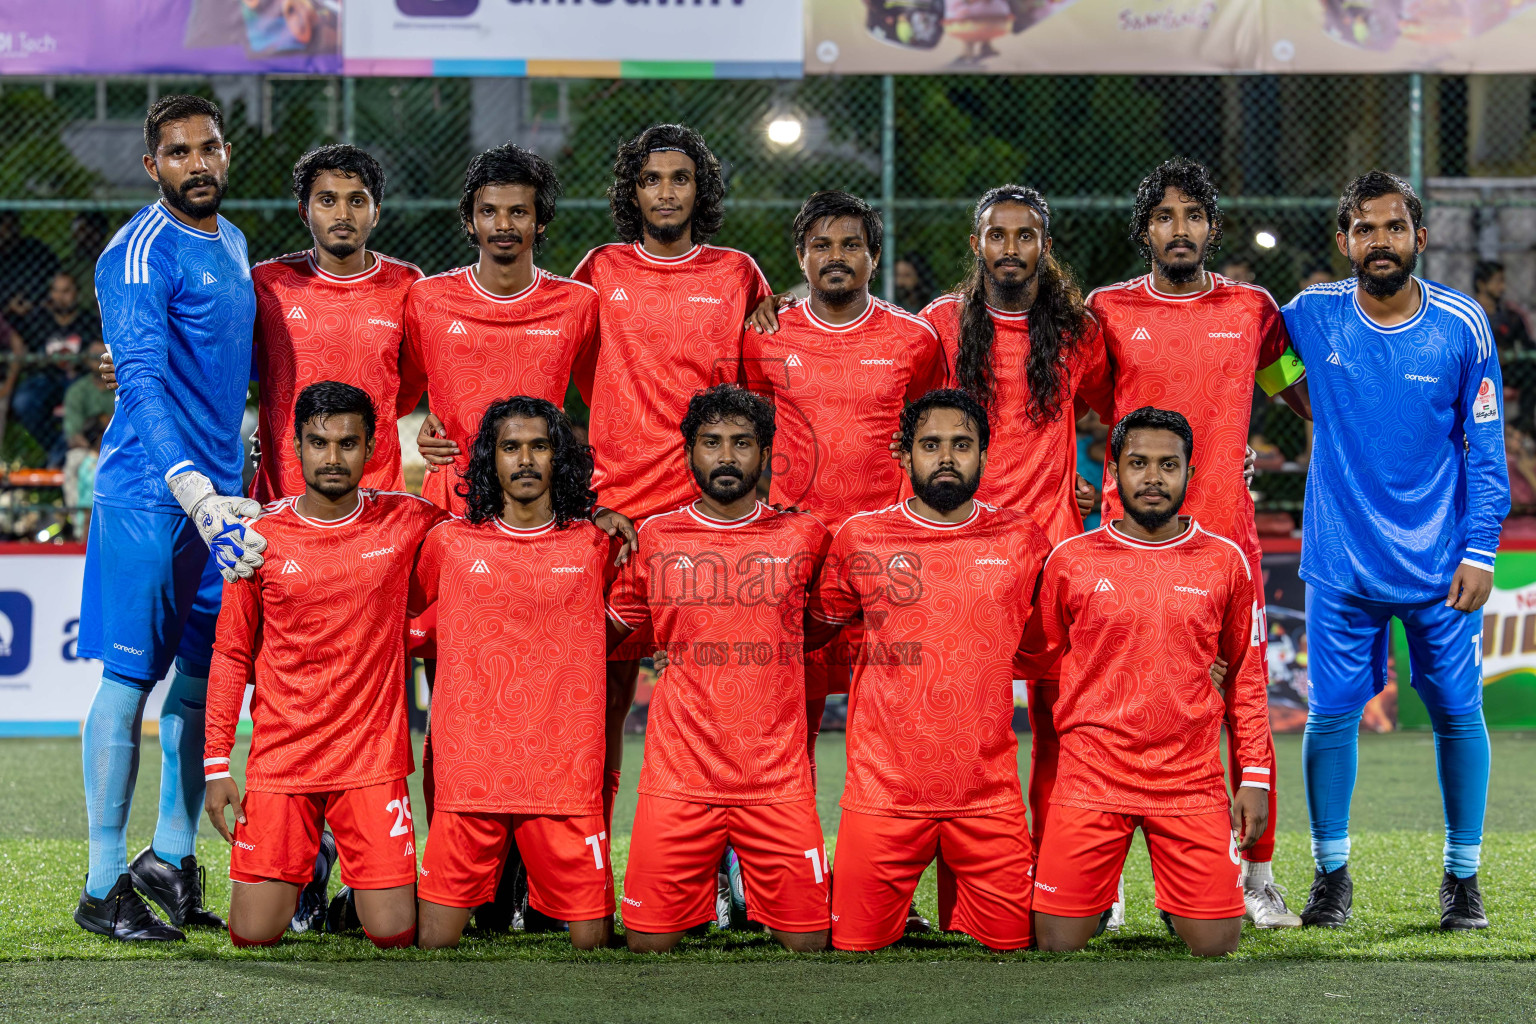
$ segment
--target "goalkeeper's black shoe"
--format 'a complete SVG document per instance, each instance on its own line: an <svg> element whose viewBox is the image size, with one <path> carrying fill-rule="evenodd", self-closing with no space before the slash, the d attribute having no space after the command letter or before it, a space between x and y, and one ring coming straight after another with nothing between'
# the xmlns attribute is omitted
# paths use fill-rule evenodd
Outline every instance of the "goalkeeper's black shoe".
<svg viewBox="0 0 1536 1024"><path fill-rule="evenodd" d="M203 907L203 874L192 854L184 857L179 868L160 858L151 847L146 847L129 866L129 873L136 888L163 910L171 923L179 928L198 927L224 930L225 920Z"/></svg>
<svg viewBox="0 0 1536 1024"><path fill-rule="evenodd" d="M903 934L916 934L930 932L933 926L921 913L913 900L910 904L903 930Z"/></svg>
<svg viewBox="0 0 1536 1024"><path fill-rule="evenodd" d="M1474 930L1490 927L1485 914L1476 874L1462 879L1446 871L1440 887L1441 930Z"/></svg>
<svg viewBox="0 0 1536 1024"><path fill-rule="evenodd" d="M520 908L526 891L526 882L518 877L523 863L515 845L510 847L495 894L491 902L476 906L473 915L474 928L478 931L489 934L503 934L521 924Z"/></svg>
<svg viewBox="0 0 1536 1024"><path fill-rule="evenodd" d="M1316 870L1306 905L1300 916L1304 927L1343 927L1350 918L1352 911L1352 881L1346 864L1328 872Z"/></svg>
<svg viewBox="0 0 1536 1024"><path fill-rule="evenodd" d="M322 832L312 879L300 893L296 910L290 922L290 930L297 934L321 930L327 921L328 913L327 899L329 878L338 855L333 834L328 830Z"/></svg>
<svg viewBox="0 0 1536 1024"><path fill-rule="evenodd" d="M350 887L343 886L331 900L325 914L325 930L329 933L340 933L361 930L361 925L356 908L355 897Z"/></svg>
<svg viewBox="0 0 1536 1024"><path fill-rule="evenodd" d="M135 889L131 874L123 873L105 898L95 898L83 892L73 918L83 929L121 941L182 941L186 937L181 930L161 920L150 908Z"/></svg>

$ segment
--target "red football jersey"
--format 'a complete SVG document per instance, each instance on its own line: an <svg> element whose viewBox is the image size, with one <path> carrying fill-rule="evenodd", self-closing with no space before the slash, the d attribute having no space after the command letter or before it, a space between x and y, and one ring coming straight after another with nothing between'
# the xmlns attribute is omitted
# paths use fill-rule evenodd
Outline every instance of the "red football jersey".
<svg viewBox="0 0 1536 1024"><path fill-rule="evenodd" d="M402 410L400 368L406 293L423 275L414 265L376 253L373 268L346 278L321 271L309 250L256 264L250 273L258 304L252 357L260 389L257 430L261 455L250 493L264 503L304 493L305 485L293 444L295 407L299 392L312 383L329 380L350 384L368 392L376 412L376 450L362 477L362 487L404 491L396 416L409 412L415 401Z"/></svg>
<svg viewBox="0 0 1536 1024"><path fill-rule="evenodd" d="M646 741L639 793L710 804L742 805L792 802L814 795L805 739L804 615L811 586L829 541L825 528L809 514L775 512L759 502L750 515L728 523L711 519L690 505L644 520L638 550L614 584L608 610L617 622L638 630L648 622L671 662L657 683L649 706Z"/></svg>
<svg viewBox="0 0 1536 1024"><path fill-rule="evenodd" d="M590 286L535 268L533 282L520 292L502 298L483 289L470 266L421 280L409 293L405 311L407 330L402 390L409 397L426 389L430 408L461 452L454 465L425 475L422 494L441 507L462 515L465 501L456 492L486 409L496 401L518 394L545 399L563 408L574 364L582 350L594 344L597 336L597 299Z"/></svg>
<svg viewBox="0 0 1536 1024"><path fill-rule="evenodd" d="M1050 662L1061 656L1060 697L1053 712L1061 743L1054 803L1126 814L1170 816L1224 810L1229 806L1219 743L1223 721L1230 721L1245 784L1269 788L1274 765L1255 594L1246 557L1236 544L1191 522L1180 537L1156 545L1132 540L1108 524L1060 544L1050 556L1027 646ZM1218 655L1228 662L1226 703L1208 675Z"/></svg>
<svg viewBox="0 0 1536 1024"><path fill-rule="evenodd" d="M994 392L989 414L991 432L986 466L976 497L992 505L1025 511L1033 517L1053 544L1083 531L1075 495L1077 460L1074 399L1080 399L1107 415L1111 405L1111 383L1102 338L1096 324L1091 325L1065 364L1057 417L1039 425L1028 415L1031 393L1026 374L1030 351L1028 313L1011 313L989 308L995 331L991 354L994 371ZM957 371L962 297L951 293L935 300L920 314L938 330L950 371L949 386L958 387Z"/></svg>
<svg viewBox="0 0 1536 1024"><path fill-rule="evenodd" d="M405 778L413 769L407 714L406 605L413 565L424 537L446 514L415 495L363 490L355 512L331 523L301 516L294 497L269 504L260 521L267 544L264 567L253 579L225 583L208 689L205 760L211 772L228 763L247 683L255 683L251 704L253 731L245 787L261 792L300 793L353 789Z"/></svg>
<svg viewBox="0 0 1536 1024"><path fill-rule="evenodd" d="M605 592L612 578L612 545L608 536L588 521L518 530L497 519L478 526L456 518L431 532L423 545L410 593L413 612L436 602L437 668L430 719L436 808L460 812L578 815L600 813L605 744L606 658Z"/></svg>
<svg viewBox="0 0 1536 1024"><path fill-rule="evenodd" d="M608 244L589 251L572 276L597 288L601 341L578 366L577 385L590 406L589 439L595 450L594 488L603 504L637 520L694 500L698 493L690 474L677 472L682 443L679 428L692 394L714 384L737 381L745 319L771 290L752 257L728 248L700 244L678 258L653 257L637 244Z"/></svg>
<svg viewBox="0 0 1536 1024"><path fill-rule="evenodd" d="M979 815L1022 803L1013 728L1012 663L1031 613L1035 586L1050 546L1044 534L1026 513L976 503L971 517L958 524L940 524L921 518L903 503L853 516L835 534L811 609L814 616L833 624L862 619L866 635L850 703L847 738L847 773L841 807L859 812L908 817Z"/></svg>
<svg viewBox="0 0 1536 1024"><path fill-rule="evenodd" d="M1249 433L1255 372L1279 360L1290 343L1283 319L1272 297L1263 288L1212 274L1208 291L1186 297L1157 292L1149 275L1093 291L1087 302L1100 323L1114 380L1114 419L1145 405L1183 413L1194 433L1193 475L1182 509L1210 529L1239 543L1256 571L1260 555L1251 497L1242 475ZM1102 518L1105 523L1124 514L1118 493L1106 466Z"/></svg>
<svg viewBox="0 0 1536 1024"><path fill-rule="evenodd" d="M745 333L743 362L747 384L775 401L777 429L773 446L771 501L786 506L796 506L829 522L838 522L855 512L884 507L897 499L904 478L900 465L887 451L891 434L898 429L903 405L933 388L942 386L948 374L937 334L927 322L873 297L862 315L848 324L834 326L818 318L803 300L780 310L777 334Z"/></svg>

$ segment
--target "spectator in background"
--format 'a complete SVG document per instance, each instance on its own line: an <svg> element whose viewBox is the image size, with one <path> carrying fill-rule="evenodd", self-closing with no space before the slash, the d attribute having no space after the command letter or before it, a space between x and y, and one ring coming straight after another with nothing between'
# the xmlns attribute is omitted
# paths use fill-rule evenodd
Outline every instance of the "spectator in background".
<svg viewBox="0 0 1536 1024"><path fill-rule="evenodd" d="M914 314L920 312L934 297L933 275L925 257L919 252L914 251L904 254L894 266L896 304Z"/></svg>
<svg viewBox="0 0 1536 1024"><path fill-rule="evenodd" d="M1090 409L1077 422L1077 473L1095 486L1096 494L1093 509L1084 520L1084 531L1097 528L1101 521L1102 493L1098 488L1104 477L1104 459L1108 429L1094 411Z"/></svg>
<svg viewBox="0 0 1536 1024"><path fill-rule="evenodd" d="M22 234L19 216L14 210L0 210L0 314L10 319L13 325L18 326L18 321L30 314L48 290L48 283L59 267L59 261L50 248L38 239Z"/></svg>
<svg viewBox="0 0 1536 1024"><path fill-rule="evenodd" d="M72 277L81 288L80 302L81 308L95 314L99 314L94 285L96 263L110 237L109 223L105 214L99 211L86 211L78 214L74 219L71 226L73 245L70 255L63 260L61 269Z"/></svg>
<svg viewBox="0 0 1536 1024"><path fill-rule="evenodd" d="M86 426L82 438L86 447L73 472L66 470L65 491L73 490L79 503L78 508L70 514L76 539L85 539L88 534L90 512L94 499L94 479L99 460L101 440L104 434L105 424L91 423Z"/></svg>
<svg viewBox="0 0 1536 1024"><path fill-rule="evenodd" d="M69 448L64 463L64 488L65 504L71 508L90 505L89 494L75 490L81 464L92 450L99 450L100 433L110 421L114 408L114 394L99 374L84 371L69 385L63 399L63 430ZM106 351L106 345L99 339L88 344L85 351L87 365L94 365ZM96 432L97 444L91 442L91 427L101 428Z"/></svg>
<svg viewBox="0 0 1536 1024"><path fill-rule="evenodd" d="M1302 291L1309 287L1319 284L1330 283L1335 280L1335 276L1330 266L1326 263L1319 263L1311 267L1304 273L1299 282L1298 291Z"/></svg>
<svg viewBox="0 0 1536 1024"><path fill-rule="evenodd" d="M1504 265L1498 261L1482 260L1475 265L1473 279L1473 295L1486 314L1492 327L1496 345L1501 355L1535 349L1524 310L1505 300L1506 278Z"/></svg>
<svg viewBox="0 0 1536 1024"><path fill-rule="evenodd" d="M1224 260L1220 266L1219 273L1223 276L1235 281L1250 283L1256 283L1256 270L1253 262L1249 257L1242 255L1233 255Z"/></svg>
<svg viewBox="0 0 1536 1024"><path fill-rule="evenodd" d="M11 402L16 418L45 451L49 468L62 467L69 445L57 417L57 410L71 381L82 372L82 355L91 343L101 339L100 324L95 315L80 308L78 287L70 275L60 272L53 275L45 301L21 320L18 331L22 344L22 353L29 359Z"/></svg>

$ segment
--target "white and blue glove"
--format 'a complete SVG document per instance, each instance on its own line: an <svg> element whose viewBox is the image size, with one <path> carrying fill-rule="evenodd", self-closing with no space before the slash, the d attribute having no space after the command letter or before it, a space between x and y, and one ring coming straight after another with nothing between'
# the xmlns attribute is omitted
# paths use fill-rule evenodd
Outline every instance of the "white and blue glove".
<svg viewBox="0 0 1536 1024"><path fill-rule="evenodd" d="M217 494L209 478L191 467L190 463L184 463L167 475L167 482L173 494L194 523L213 555L222 574L227 581L233 582L240 578L250 578L263 563L261 552L268 546L266 540L248 524L263 511L260 503L252 499Z"/></svg>

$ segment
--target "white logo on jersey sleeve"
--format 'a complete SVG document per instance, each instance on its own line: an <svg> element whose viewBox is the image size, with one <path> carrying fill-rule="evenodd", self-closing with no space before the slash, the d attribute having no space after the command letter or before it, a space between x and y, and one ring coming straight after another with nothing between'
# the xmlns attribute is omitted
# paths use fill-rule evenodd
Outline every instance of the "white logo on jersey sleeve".
<svg viewBox="0 0 1536 1024"><path fill-rule="evenodd" d="M1473 414L1474 422L1479 424L1495 421L1499 419L1498 398L1494 384L1490 378L1484 377L1481 382L1479 390L1473 404Z"/></svg>

